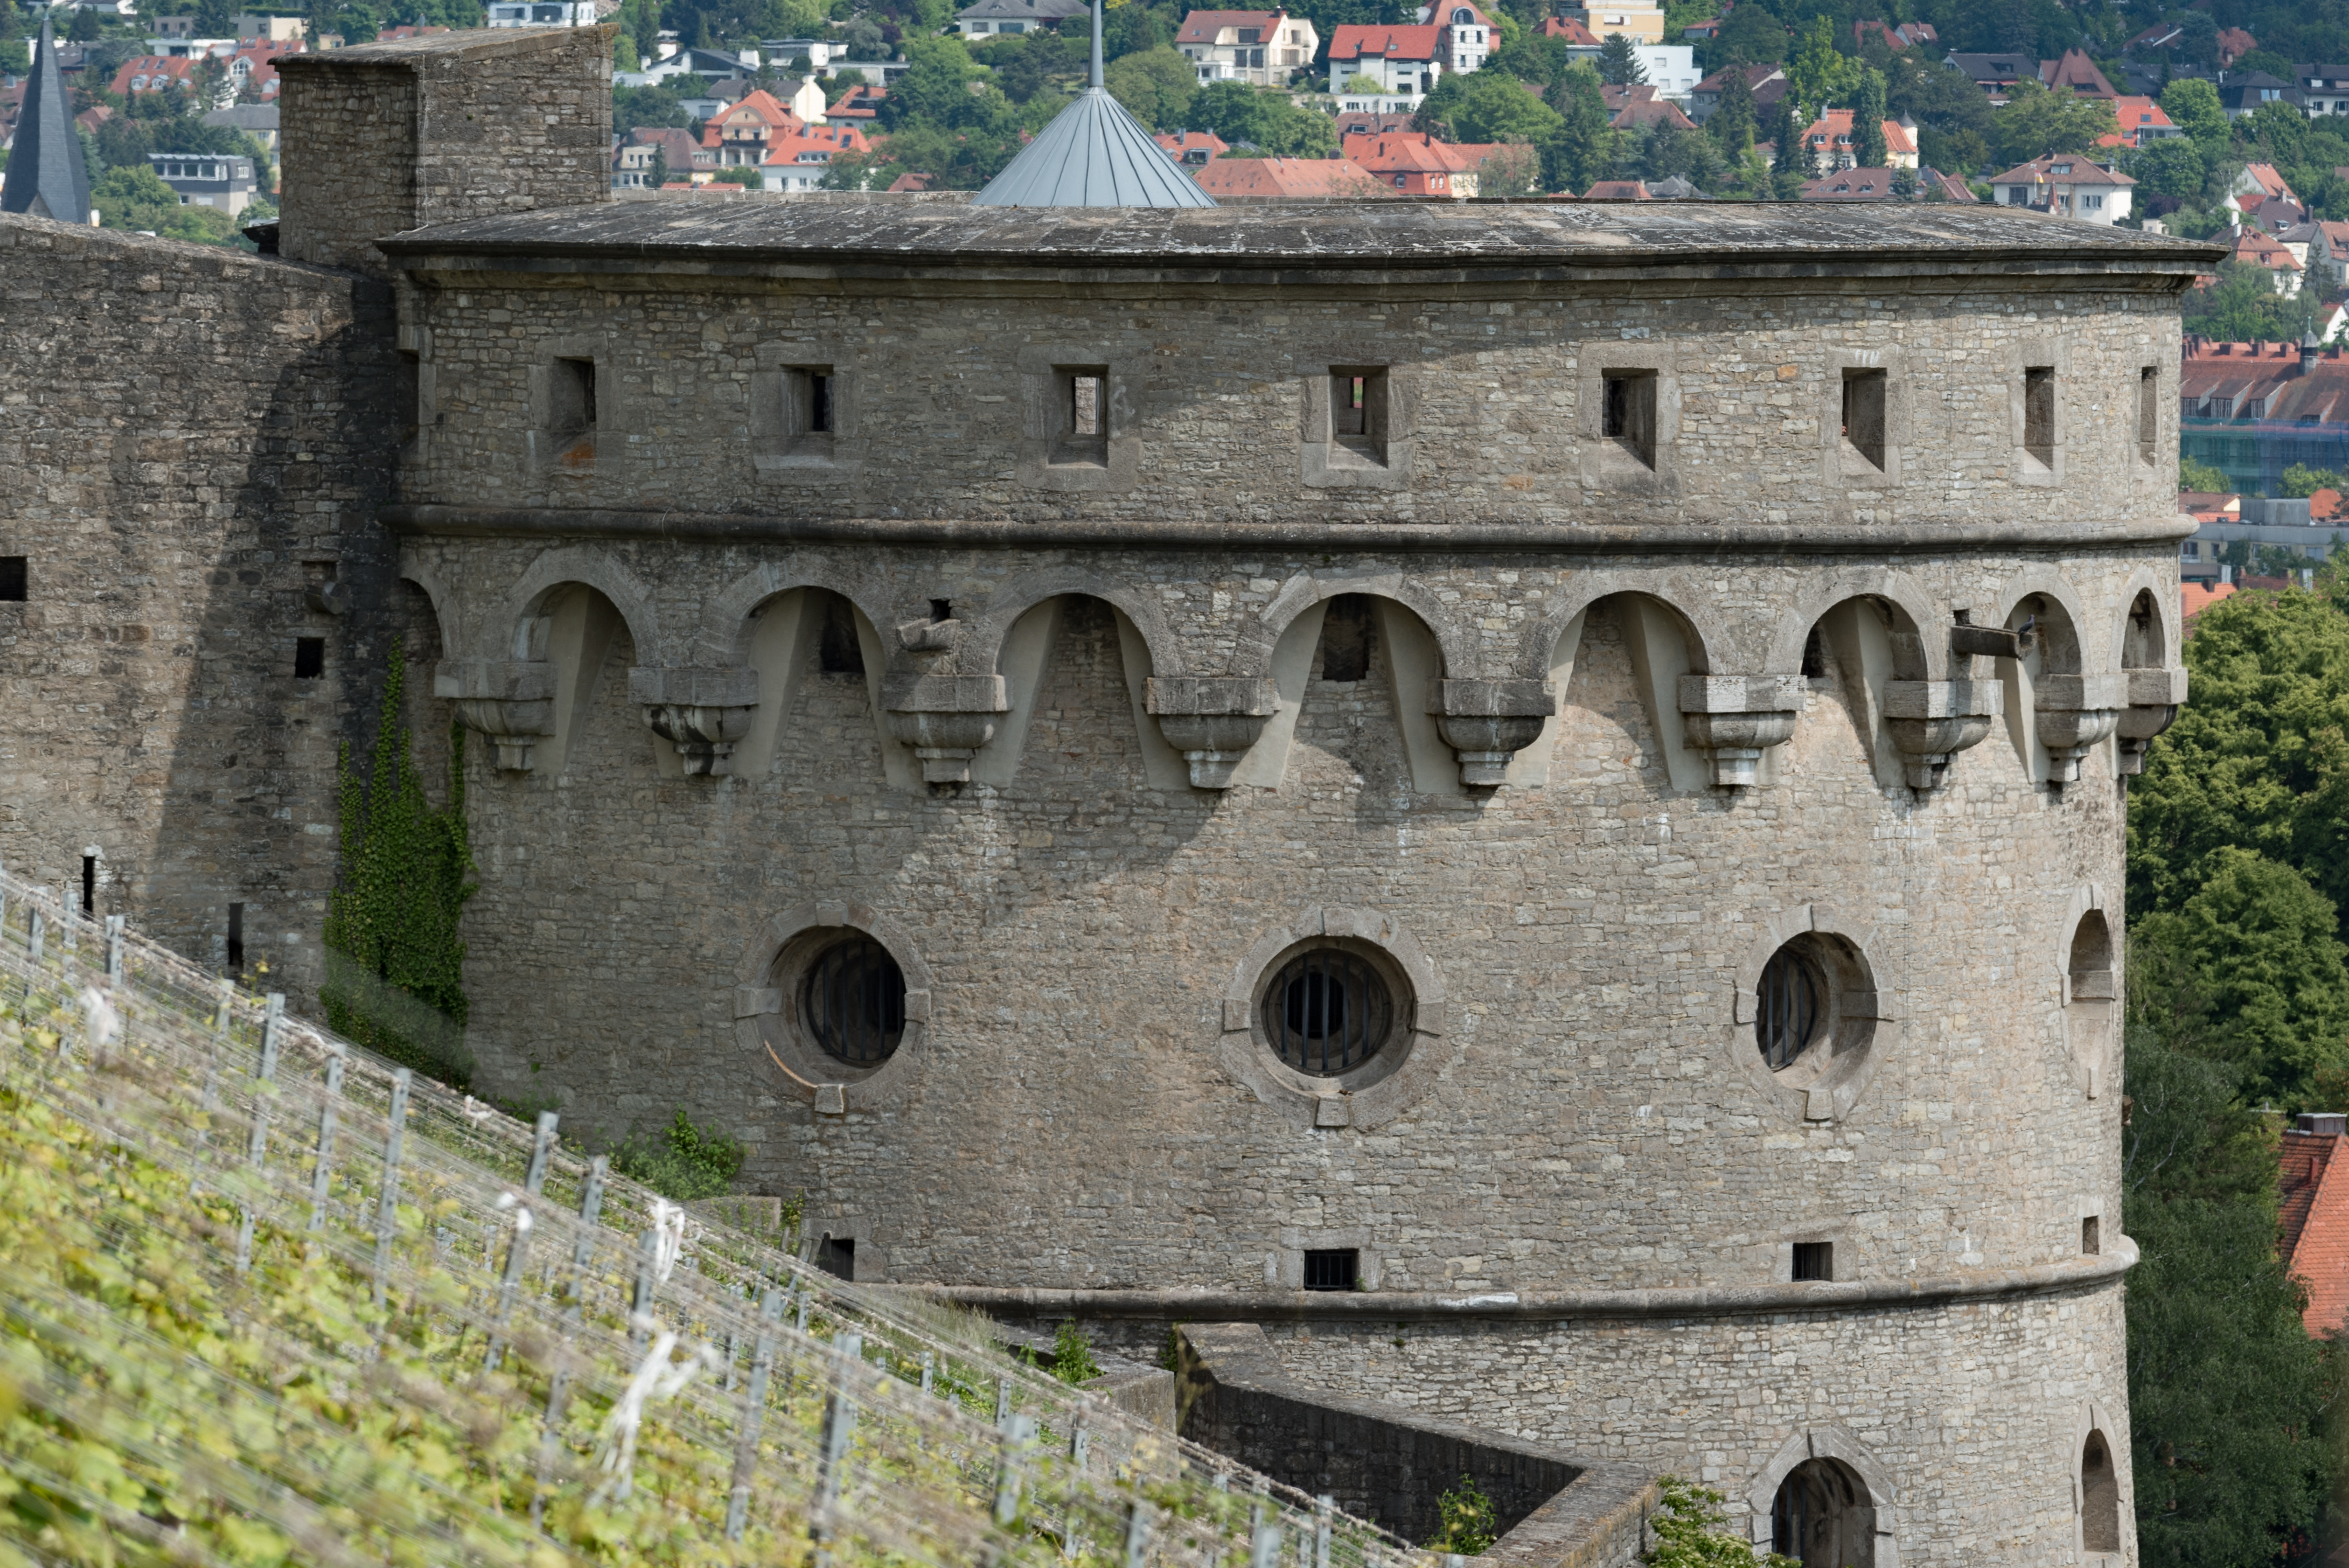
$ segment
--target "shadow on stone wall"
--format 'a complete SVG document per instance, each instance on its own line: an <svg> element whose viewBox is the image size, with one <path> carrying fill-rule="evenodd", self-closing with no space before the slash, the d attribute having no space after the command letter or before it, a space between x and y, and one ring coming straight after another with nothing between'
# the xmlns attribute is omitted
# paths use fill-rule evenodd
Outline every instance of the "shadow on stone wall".
<svg viewBox="0 0 2349 1568"><path fill-rule="evenodd" d="M1330 1496L1340 1508L1419 1542L1432 1539L1441 1528L1438 1500L1465 1475L1493 1501L1501 1537L1477 1561L1537 1568L1621 1568L1640 1560L1657 1495L1652 1474L1634 1465L1585 1462L1538 1445L1423 1416L1388 1405L1306 1387L1291 1380L1258 1324L1185 1324L1177 1329L1179 1432L1309 1494Z"/></svg>

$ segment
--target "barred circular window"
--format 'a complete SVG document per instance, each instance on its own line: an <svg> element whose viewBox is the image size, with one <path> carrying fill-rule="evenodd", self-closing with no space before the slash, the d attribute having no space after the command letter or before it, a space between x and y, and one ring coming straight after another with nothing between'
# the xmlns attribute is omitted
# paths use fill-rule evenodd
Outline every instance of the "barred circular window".
<svg viewBox="0 0 2349 1568"><path fill-rule="evenodd" d="M1756 1041L1764 1061L1774 1073L1791 1065L1823 1033L1827 1017L1826 981L1816 961L1791 943L1779 949L1766 963L1757 988L1755 1020Z"/></svg>
<svg viewBox="0 0 2349 1568"><path fill-rule="evenodd" d="M1349 1074L1367 1062L1387 1044L1393 1029L1396 1009L1388 981L1369 960L1344 948L1316 946L1297 954L1276 972L1260 1002L1264 1035L1283 1064L1310 1075L1332 1077Z"/></svg>
<svg viewBox="0 0 2349 1568"><path fill-rule="evenodd" d="M808 967L802 995L802 1018L818 1047L828 1056L854 1066L871 1067L887 1060L897 1050L905 1030L905 981L895 960L880 942L862 934L832 943Z"/></svg>

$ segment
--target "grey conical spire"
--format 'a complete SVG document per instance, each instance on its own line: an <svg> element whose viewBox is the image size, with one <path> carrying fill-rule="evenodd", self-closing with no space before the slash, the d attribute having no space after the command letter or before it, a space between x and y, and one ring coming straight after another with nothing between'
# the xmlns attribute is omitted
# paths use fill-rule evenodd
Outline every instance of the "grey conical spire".
<svg viewBox="0 0 2349 1568"><path fill-rule="evenodd" d="M88 223L90 218L89 184L79 140L57 64L51 24L45 17L6 167L5 189L0 189L0 211L30 214L74 223Z"/></svg>
<svg viewBox="0 0 2349 1568"><path fill-rule="evenodd" d="M974 198L975 204L1019 206L1211 207L1217 204L1151 138L1146 130L1105 89L1102 59L1102 2L1093 0L1090 86Z"/></svg>

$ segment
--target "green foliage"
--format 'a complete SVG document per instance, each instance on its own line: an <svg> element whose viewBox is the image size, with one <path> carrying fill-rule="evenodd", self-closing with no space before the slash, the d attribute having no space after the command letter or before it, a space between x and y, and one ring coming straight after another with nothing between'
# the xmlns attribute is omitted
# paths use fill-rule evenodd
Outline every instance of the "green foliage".
<svg viewBox="0 0 2349 1568"><path fill-rule="evenodd" d="M1706 62L1713 69L1726 64L1778 64L1786 58L1790 40L1786 26L1762 4L1737 6L1724 17L1719 35L1710 42Z"/></svg>
<svg viewBox="0 0 2349 1568"><path fill-rule="evenodd" d="M718 1196L729 1190L747 1155L744 1146L714 1127L706 1129L695 1124L682 1106L678 1106L670 1125L656 1137L636 1130L610 1150L611 1168L680 1202Z"/></svg>
<svg viewBox="0 0 2349 1568"><path fill-rule="evenodd" d="M150 232L161 237L219 244L234 243L235 224L229 215L211 207L181 206L176 194L147 166L110 169L93 183L91 196L104 228Z"/></svg>
<svg viewBox="0 0 2349 1568"><path fill-rule="evenodd" d="M2288 298L2277 292L2267 268L2226 259L2219 264L2217 285L2189 291L2181 305L2183 329L2226 341L2269 341L2297 342L2310 327L2312 300Z"/></svg>
<svg viewBox="0 0 2349 1568"><path fill-rule="evenodd" d="M1703 129L1725 155L1736 158L1754 145L1756 127L1756 109L1751 87L1742 71L1732 75L1723 86L1713 112L1708 119Z"/></svg>
<svg viewBox="0 0 2349 1568"><path fill-rule="evenodd" d="M2209 180L2209 163L2192 139L2181 136L2158 140L2128 158L2126 170L2143 190L2154 194L2188 202L2202 195Z"/></svg>
<svg viewBox="0 0 2349 1568"><path fill-rule="evenodd" d="M1864 71L1854 106L1853 150L1856 163L1860 167L1883 168L1889 152L1883 127L1887 113L1887 85L1883 75L1872 69Z"/></svg>
<svg viewBox="0 0 2349 1568"><path fill-rule="evenodd" d="M1826 15L1815 16L1795 56L1785 67L1790 99L1800 105L1807 117L1832 103L1842 101L1857 89L1863 67L1856 58L1839 53L1835 45L1836 28Z"/></svg>
<svg viewBox="0 0 2349 1568"><path fill-rule="evenodd" d="M2305 498L2313 495L2316 490L2329 488L2338 492L2349 492L2349 479L2335 472L2297 463L2285 467L2281 477L2280 494L2287 498Z"/></svg>
<svg viewBox="0 0 2349 1568"><path fill-rule="evenodd" d="M2227 475L2223 470L2192 458L2181 455L2179 462L2179 490L2210 493L2230 493L2230 485Z"/></svg>
<svg viewBox="0 0 2349 1568"><path fill-rule="evenodd" d="M1073 1322L1063 1322L1056 1332L1053 1356L1045 1368L1062 1382L1080 1386L1102 1376L1102 1370L1092 1355L1091 1345Z"/></svg>
<svg viewBox="0 0 2349 1568"><path fill-rule="evenodd" d="M1652 1568L1800 1568L1795 1560L1757 1549L1728 1530L1723 1494L1668 1474L1658 1479L1661 1507L1651 1524L1657 1543L1642 1560Z"/></svg>
<svg viewBox="0 0 2349 1568"><path fill-rule="evenodd" d="M972 96L967 85L981 75L981 68L972 60L961 40L953 36L907 39L905 51L910 67L894 83L878 109L882 127L893 133L917 119L950 129L969 122Z"/></svg>
<svg viewBox="0 0 2349 1568"><path fill-rule="evenodd" d="M12 36L0 36L0 74L22 76L29 73L31 63L31 52L25 39Z"/></svg>
<svg viewBox="0 0 2349 1568"><path fill-rule="evenodd" d="M1348 77L1341 89L1345 95L1376 96L1382 95L1385 90L1384 86L1376 78L1358 73Z"/></svg>
<svg viewBox="0 0 2349 1568"><path fill-rule="evenodd" d="M1434 130L1453 141L1469 143L1538 143L1562 129L1562 116L1528 92L1516 79L1497 73L1481 70L1476 73L1446 75L1424 101L1414 126Z"/></svg>
<svg viewBox="0 0 2349 1568"><path fill-rule="evenodd" d="M1540 143L1543 183L1546 190L1578 194L1607 175L1615 161L1618 139L1600 98L1599 78L1588 62L1578 62L1547 90L1544 101L1560 118L1560 126Z"/></svg>
<svg viewBox="0 0 2349 1568"><path fill-rule="evenodd" d="M763 180L759 169L750 166L736 166L719 170L712 175L712 182L735 183L750 191L757 191L762 189Z"/></svg>
<svg viewBox="0 0 2349 1568"><path fill-rule="evenodd" d="M2035 82L2027 79L2012 88L2008 103L1994 114L1999 157L2010 166L2049 153L2093 151L2099 137L2117 130L2111 104L2106 100L2051 92Z"/></svg>
<svg viewBox="0 0 2349 1568"><path fill-rule="evenodd" d="M1284 90L1256 88L1241 82L1215 82L1198 89L1186 107L1185 129L1211 131L1230 144L1248 143L1268 154L1306 158L1334 157L1338 147L1335 127L1328 116L1298 108Z"/></svg>
<svg viewBox="0 0 2349 1568"><path fill-rule="evenodd" d="M1438 1501L1439 1532L1425 1543L1428 1550L1473 1557L1485 1551L1497 1537L1495 1505L1472 1477L1463 1473L1456 1487L1443 1493Z"/></svg>
<svg viewBox="0 0 2349 1568"><path fill-rule="evenodd" d="M1192 98L1196 90L1195 67L1171 47L1162 46L1120 57L1105 68L1105 88L1146 127L1160 132L1184 130Z"/></svg>
<svg viewBox="0 0 2349 1568"><path fill-rule="evenodd" d="M614 92L613 133L623 136L638 128L667 129L687 129L692 121L677 91L665 84L638 88L617 87Z"/></svg>
<svg viewBox="0 0 2349 1568"><path fill-rule="evenodd" d="M1610 86L1640 85L1647 80L1644 67L1638 56L1633 40L1622 33L1610 33L1604 38L1596 66L1602 81Z"/></svg>
<svg viewBox="0 0 2349 1568"><path fill-rule="evenodd" d="M464 905L477 891L464 815L462 727L451 724L448 806L432 808L412 761L409 733L400 718L406 670L403 648L393 642L369 779L364 787L346 748L339 761L341 884L331 893L323 940L330 953L347 961L321 995L329 1025L355 1042L460 1088L470 1077L471 1059L429 1023L432 1014L460 1029L470 1007L461 984L465 946L458 932Z"/></svg>
<svg viewBox="0 0 2349 1568"><path fill-rule="evenodd" d="M2312 1521L2333 1469L2327 1414L2339 1391L2340 1359L2302 1329L2302 1293L2276 1255L2275 1140L2240 1101L2240 1073L2190 1050L2198 1012L2191 968L2131 941L2127 1076L2134 1106L2124 1131L2124 1222L2142 1253L2126 1297L2128 1382L2138 1538L2147 1568L2274 1562L2278 1535Z"/></svg>
<svg viewBox="0 0 2349 1568"><path fill-rule="evenodd" d="M2224 157L2231 139L2231 130L2214 85L2205 80L2188 78L2171 81L2159 94L2159 104L2166 115L2209 161Z"/></svg>

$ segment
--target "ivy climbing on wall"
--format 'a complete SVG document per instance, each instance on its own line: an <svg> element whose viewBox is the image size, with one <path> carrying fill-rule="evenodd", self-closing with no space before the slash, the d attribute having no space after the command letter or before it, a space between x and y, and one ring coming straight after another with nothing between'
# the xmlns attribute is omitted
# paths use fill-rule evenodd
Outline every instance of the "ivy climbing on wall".
<svg viewBox="0 0 2349 1568"><path fill-rule="evenodd" d="M339 884L331 896L325 932L328 974L321 996L329 1027L387 1057L459 1088L468 1085L474 1064L462 1039L469 1004L461 984L465 949L458 932L463 906L477 890L464 816L462 728L451 723L448 805L437 810L430 805L412 760L409 732L400 719L405 677L404 652L393 644L370 775L364 784L345 746L338 764L342 865Z"/></svg>

